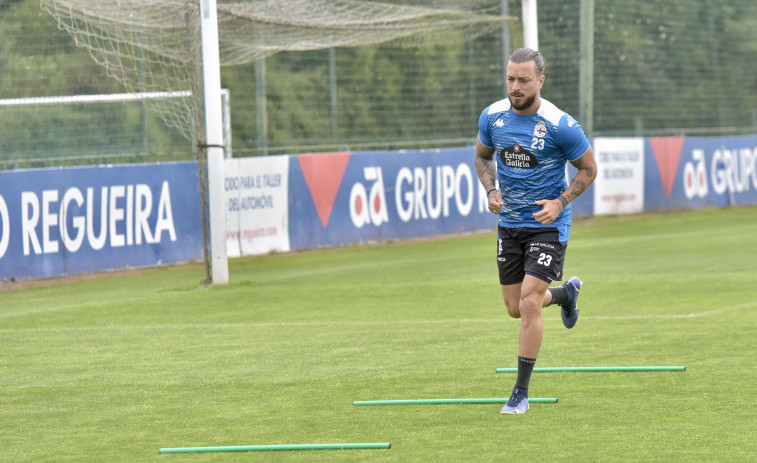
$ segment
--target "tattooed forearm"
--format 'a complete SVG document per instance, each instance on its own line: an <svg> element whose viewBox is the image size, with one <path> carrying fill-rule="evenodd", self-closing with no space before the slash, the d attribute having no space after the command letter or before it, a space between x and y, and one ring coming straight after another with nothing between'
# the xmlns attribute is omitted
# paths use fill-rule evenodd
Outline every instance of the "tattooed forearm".
<svg viewBox="0 0 757 463"><path fill-rule="evenodd" d="M496 168L493 160L487 160L479 156L476 156L475 163L477 173L480 178L485 177L491 177L493 178L496 172Z"/></svg>
<svg viewBox="0 0 757 463"><path fill-rule="evenodd" d="M595 177L595 168L592 164L578 169L578 171L564 194L570 202L572 201L586 191L588 187L593 181Z"/></svg>
<svg viewBox="0 0 757 463"><path fill-rule="evenodd" d="M485 190L489 191L491 189L495 188L496 170L496 162L493 155L493 150L489 152L481 147L478 147L476 153L474 162L478 177Z"/></svg>
<svg viewBox="0 0 757 463"><path fill-rule="evenodd" d="M596 177L597 173L597 167L592 148L590 148L579 158L571 162L578 170L567 189L562 195L568 200L572 201L586 191L586 190L592 183Z"/></svg>
<svg viewBox="0 0 757 463"><path fill-rule="evenodd" d="M572 187L570 190L570 194L575 198L579 196L585 191L586 187L586 186L585 182L577 178L576 177L572 183Z"/></svg>

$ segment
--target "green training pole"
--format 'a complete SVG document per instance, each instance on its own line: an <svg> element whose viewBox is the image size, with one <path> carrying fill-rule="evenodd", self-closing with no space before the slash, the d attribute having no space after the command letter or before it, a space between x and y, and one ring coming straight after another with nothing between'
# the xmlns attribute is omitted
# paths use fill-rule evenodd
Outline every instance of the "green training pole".
<svg viewBox="0 0 757 463"><path fill-rule="evenodd" d="M684 366L611 366L607 367L595 366L593 367L537 367L532 370L535 372L622 372L645 371L683 371L687 368ZM517 368L497 368L496 373L513 373L517 372Z"/></svg>
<svg viewBox="0 0 757 463"><path fill-rule="evenodd" d="M508 402L509 398L454 398L452 399L413 399L391 400L380 400L358 401L353 401L353 405L357 406L380 405L412 405L435 404L483 404L504 403ZM558 403L558 398L529 398L529 403Z"/></svg>
<svg viewBox="0 0 757 463"><path fill-rule="evenodd" d="M332 450L355 449L391 449L391 443L339 443L335 444L292 444L270 445L223 446L197 447L163 448L159 449L159 453L194 453L217 452L235 452L258 451L280 451L303 450Z"/></svg>

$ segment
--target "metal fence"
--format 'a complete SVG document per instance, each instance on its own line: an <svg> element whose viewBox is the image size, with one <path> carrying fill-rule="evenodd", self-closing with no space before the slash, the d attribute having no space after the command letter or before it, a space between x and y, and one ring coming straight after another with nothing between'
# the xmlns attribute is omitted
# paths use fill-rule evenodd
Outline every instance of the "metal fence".
<svg viewBox="0 0 757 463"><path fill-rule="evenodd" d="M711 0L627 1L564 0L559 2L542 0L538 5L539 42L548 66L542 95L578 119L590 136L743 134L757 132L757 40L757 1L735 0L725 4ZM232 141L234 156L353 150L429 148L471 145L475 139L478 115L489 103L505 97L503 56L522 43L517 24L467 43L412 48L366 47L280 53L252 64L222 68L222 85L230 90ZM190 143L138 102L0 106L0 168L184 159L192 158ZM38 0L0 1L0 100L29 97L118 93L124 90L41 9ZM463 3L476 12L520 16L520 0L480 0ZM397 3L449 7L450 1L393 1Z"/></svg>

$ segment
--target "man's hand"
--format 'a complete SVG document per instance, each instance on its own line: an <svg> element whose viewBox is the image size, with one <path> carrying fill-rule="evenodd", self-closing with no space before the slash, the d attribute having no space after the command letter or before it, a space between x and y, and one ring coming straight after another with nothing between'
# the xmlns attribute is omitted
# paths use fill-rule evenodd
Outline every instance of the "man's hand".
<svg viewBox="0 0 757 463"><path fill-rule="evenodd" d="M500 194L499 190L494 189L489 191L488 196L488 210L496 215L500 213L504 204L501 193Z"/></svg>
<svg viewBox="0 0 757 463"><path fill-rule="evenodd" d="M541 200L535 201L535 204L542 206L541 210L533 214L534 218L540 223L544 225L549 225L556 219L564 207L562 203L559 199L549 200ZM491 198L490 200L490 206L491 204Z"/></svg>

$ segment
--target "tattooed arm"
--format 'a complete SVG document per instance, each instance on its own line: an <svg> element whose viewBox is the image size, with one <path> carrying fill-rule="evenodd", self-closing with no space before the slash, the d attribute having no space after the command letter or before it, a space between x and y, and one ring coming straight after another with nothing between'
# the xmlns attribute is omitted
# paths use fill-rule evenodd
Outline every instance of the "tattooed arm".
<svg viewBox="0 0 757 463"><path fill-rule="evenodd" d="M536 201L536 204L544 206L541 210L534 214L535 219L545 225L551 224L566 206L585 191L594 180L597 174L597 167L592 148L590 146L580 158L570 163L579 170L572 180L567 190L562 193L557 199Z"/></svg>
<svg viewBox="0 0 757 463"><path fill-rule="evenodd" d="M572 180L567 190L558 198L562 204L563 208L584 192L594 180L597 175L597 165L594 157L592 148L590 147L580 158L570 163L579 170Z"/></svg>
<svg viewBox="0 0 757 463"><path fill-rule="evenodd" d="M474 162L479 179L486 192L489 201L488 208L493 214L498 214L504 204L502 197L496 188L496 161L494 158L495 152L495 148L484 146L477 137L476 144L475 158Z"/></svg>

